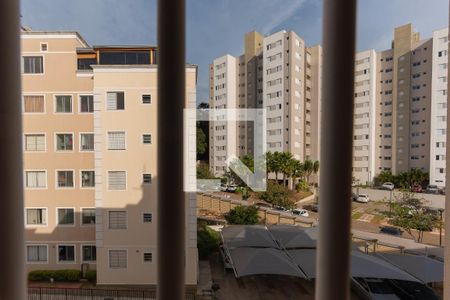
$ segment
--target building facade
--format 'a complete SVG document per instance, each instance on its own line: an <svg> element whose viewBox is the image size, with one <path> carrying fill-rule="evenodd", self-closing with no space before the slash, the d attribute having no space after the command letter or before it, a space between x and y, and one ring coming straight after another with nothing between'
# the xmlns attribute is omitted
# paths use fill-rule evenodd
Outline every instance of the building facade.
<svg viewBox="0 0 450 300"><path fill-rule="evenodd" d="M211 109L266 108L266 150L272 152L279 151L292 153L295 158L300 160L311 159L318 159L318 141L320 100L321 46L310 48L306 47L304 41L294 32L281 31L265 37L256 32L246 33L244 54L238 57L228 55L215 59L210 68L210 94L209 105ZM222 175L226 170L226 158L233 154L239 157L248 154L253 155L253 126L251 122L230 122L226 125L216 121L210 124L210 169L216 175ZM221 145L219 141L226 141L225 145Z"/></svg>
<svg viewBox="0 0 450 300"><path fill-rule="evenodd" d="M27 270L46 269L97 269L97 284L146 285L155 286L157 281L156 265L158 260L156 229L157 214L156 183L158 179L156 152L157 132L156 49L152 47L110 47L106 46L90 47L76 32L44 32L22 31L23 85L23 116L26 252ZM197 281L197 267L195 194L186 194L186 285L195 285ZM188 65L186 69L186 107L195 107L196 97L196 67Z"/></svg>

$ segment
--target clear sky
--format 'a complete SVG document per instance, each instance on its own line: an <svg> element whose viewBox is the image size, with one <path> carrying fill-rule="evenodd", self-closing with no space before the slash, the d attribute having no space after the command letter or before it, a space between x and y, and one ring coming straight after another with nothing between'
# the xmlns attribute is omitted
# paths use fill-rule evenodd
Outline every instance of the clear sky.
<svg viewBox="0 0 450 300"><path fill-rule="evenodd" d="M187 62L199 65L198 92L198 102L208 101L208 65L215 58L225 54L240 55L243 51L243 39L246 32L256 30L266 35L283 29L295 31L304 39L307 45L319 44L321 40L322 0L187 0ZM143 44L156 45L156 0L21 0L22 24L37 30L66 30L77 31L92 45L119 44ZM393 28L406 23L413 23L415 30L420 31L423 37L430 37L434 30L448 27L449 0L359 0L357 46L358 50L375 49L380 50L389 48L393 33Z"/></svg>

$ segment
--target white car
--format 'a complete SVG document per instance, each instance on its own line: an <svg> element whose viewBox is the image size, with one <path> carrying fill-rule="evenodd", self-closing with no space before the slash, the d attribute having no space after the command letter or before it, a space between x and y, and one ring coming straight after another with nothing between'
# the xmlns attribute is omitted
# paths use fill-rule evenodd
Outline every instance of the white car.
<svg viewBox="0 0 450 300"><path fill-rule="evenodd" d="M369 201L369 196L366 194L359 194L356 200L358 202L364 203L368 203Z"/></svg>
<svg viewBox="0 0 450 300"><path fill-rule="evenodd" d="M292 212L292 214L304 217L309 217L309 214L307 210L303 209L293 209Z"/></svg>
<svg viewBox="0 0 450 300"><path fill-rule="evenodd" d="M395 187L393 183L387 182L385 184L384 182L382 186L381 187L382 189L391 191L394 190Z"/></svg>

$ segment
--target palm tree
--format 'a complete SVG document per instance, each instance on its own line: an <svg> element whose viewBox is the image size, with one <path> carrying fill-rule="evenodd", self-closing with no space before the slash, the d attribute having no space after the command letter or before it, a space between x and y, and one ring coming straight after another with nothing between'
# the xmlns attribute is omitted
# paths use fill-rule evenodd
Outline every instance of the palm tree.
<svg viewBox="0 0 450 300"><path fill-rule="evenodd" d="M274 172L274 155L271 151L267 151L265 156L266 162L266 182L268 182L268 175L273 172Z"/></svg>
<svg viewBox="0 0 450 300"><path fill-rule="evenodd" d="M316 160L315 162L314 160L313 167L313 174L316 175L317 175L317 174L319 170L320 165L318 160Z"/></svg>
<svg viewBox="0 0 450 300"><path fill-rule="evenodd" d="M292 167L291 162L293 159L293 155L289 152L282 152L280 155L280 171L282 172L283 176L283 183L286 187L287 185L286 177L293 172L292 171Z"/></svg>
<svg viewBox="0 0 450 300"><path fill-rule="evenodd" d="M303 163L303 167L305 174L307 183L309 184L311 174L314 172L314 164L312 160L308 159L306 159Z"/></svg>
<svg viewBox="0 0 450 300"><path fill-rule="evenodd" d="M272 170L275 174L275 181L278 181L278 175L281 171L281 165L282 167L281 161L281 157L282 153L277 151L275 151L272 156Z"/></svg>
<svg viewBox="0 0 450 300"><path fill-rule="evenodd" d="M304 176L304 170L303 165L300 161L295 159L294 161L293 159L293 172L291 176L292 178L292 180L293 190L296 185L297 178L300 178Z"/></svg>

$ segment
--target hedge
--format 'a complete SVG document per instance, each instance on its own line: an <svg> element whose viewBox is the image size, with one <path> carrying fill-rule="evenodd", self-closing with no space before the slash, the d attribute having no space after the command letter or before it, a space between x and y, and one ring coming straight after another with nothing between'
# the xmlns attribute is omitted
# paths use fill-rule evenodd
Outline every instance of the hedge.
<svg viewBox="0 0 450 300"><path fill-rule="evenodd" d="M86 279L91 282L95 282L96 280L96 270L88 270L87 272L86 270L85 277Z"/></svg>
<svg viewBox="0 0 450 300"><path fill-rule="evenodd" d="M50 278L52 278L56 281L79 281L81 278L81 271L77 270L73 270L69 269L70 270L39 270L31 271L28 275L28 279L31 281L50 281Z"/></svg>

